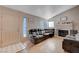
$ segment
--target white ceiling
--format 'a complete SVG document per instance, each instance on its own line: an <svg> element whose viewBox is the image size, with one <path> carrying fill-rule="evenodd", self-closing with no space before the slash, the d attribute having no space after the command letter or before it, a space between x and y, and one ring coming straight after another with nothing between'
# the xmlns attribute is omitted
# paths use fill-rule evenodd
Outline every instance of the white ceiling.
<svg viewBox="0 0 79 59"><path fill-rule="evenodd" d="M5 5L5 7L11 8L17 10L27 13L33 15L38 16L43 18L48 19L55 16L56 15L65 11L71 8L75 7L75 5Z"/></svg>

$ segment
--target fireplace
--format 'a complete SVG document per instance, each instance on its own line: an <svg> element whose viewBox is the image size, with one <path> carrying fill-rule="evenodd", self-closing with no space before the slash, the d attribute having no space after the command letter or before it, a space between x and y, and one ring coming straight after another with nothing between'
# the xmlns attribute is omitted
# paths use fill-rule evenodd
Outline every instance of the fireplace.
<svg viewBox="0 0 79 59"><path fill-rule="evenodd" d="M68 31L69 30L58 30L58 36L60 36L64 37L69 34Z"/></svg>

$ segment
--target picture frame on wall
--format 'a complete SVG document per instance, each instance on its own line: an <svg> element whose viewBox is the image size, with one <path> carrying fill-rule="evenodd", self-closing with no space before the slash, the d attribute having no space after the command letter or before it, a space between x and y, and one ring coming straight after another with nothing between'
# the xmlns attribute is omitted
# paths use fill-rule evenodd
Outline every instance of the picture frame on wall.
<svg viewBox="0 0 79 59"><path fill-rule="evenodd" d="M67 21L67 16L62 16L61 18L60 16L60 21Z"/></svg>

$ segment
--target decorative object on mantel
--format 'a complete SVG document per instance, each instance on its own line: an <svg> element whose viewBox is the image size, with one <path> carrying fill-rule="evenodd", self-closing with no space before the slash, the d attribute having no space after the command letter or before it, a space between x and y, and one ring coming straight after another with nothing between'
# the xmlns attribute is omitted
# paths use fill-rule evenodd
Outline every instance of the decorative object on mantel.
<svg viewBox="0 0 79 59"><path fill-rule="evenodd" d="M58 21L58 24L72 24L72 21L69 21L67 17L68 16L62 16L61 18L60 16L60 21Z"/></svg>
<svg viewBox="0 0 79 59"><path fill-rule="evenodd" d="M61 18L60 16L60 21L67 21L67 16L62 16Z"/></svg>
<svg viewBox="0 0 79 59"><path fill-rule="evenodd" d="M64 22L61 23L63 24L71 24L73 22L66 21Z"/></svg>
<svg viewBox="0 0 79 59"><path fill-rule="evenodd" d="M67 21L67 16L62 16L61 18L60 16L60 21L57 23L59 24L63 21ZM63 22L62 24L64 24Z"/></svg>
<svg viewBox="0 0 79 59"><path fill-rule="evenodd" d="M60 17L60 23L65 24L71 24L72 22L73 21L69 21L67 17L68 16L64 16ZM59 25L59 22L58 23Z"/></svg>

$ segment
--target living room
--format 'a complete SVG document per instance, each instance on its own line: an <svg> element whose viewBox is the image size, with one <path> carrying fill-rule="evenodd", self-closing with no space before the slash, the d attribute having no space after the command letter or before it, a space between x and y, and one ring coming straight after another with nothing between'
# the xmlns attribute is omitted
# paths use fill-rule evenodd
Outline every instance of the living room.
<svg viewBox="0 0 79 59"><path fill-rule="evenodd" d="M0 25L1 23L0 28L1 28L0 39L1 37L0 42L0 52L5 53L78 53L79 51L78 44L79 32L78 34L79 30L79 25L78 18L79 20L78 14L79 16L79 6L77 5L40 5L42 6L38 5L3 5L5 6L0 6Z"/></svg>

